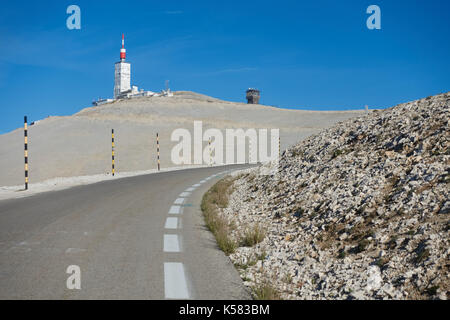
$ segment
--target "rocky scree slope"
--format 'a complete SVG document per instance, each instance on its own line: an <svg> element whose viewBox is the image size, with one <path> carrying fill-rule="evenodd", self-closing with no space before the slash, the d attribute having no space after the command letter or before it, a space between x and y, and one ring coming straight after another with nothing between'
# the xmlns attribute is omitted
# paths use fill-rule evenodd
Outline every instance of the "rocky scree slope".
<svg viewBox="0 0 450 320"><path fill-rule="evenodd" d="M235 226L231 236L237 239L244 233L259 226L265 230L265 240L252 247L239 247L230 257L238 267L246 285L252 287L267 283L279 291L283 299L448 299L450 286L449 275L449 215L450 211L449 192L450 172L449 129L450 119L449 114L450 92L400 105L342 122L297 144L283 153L277 175L268 176L258 175L258 169L252 169L236 177L228 206L222 212Z"/></svg>

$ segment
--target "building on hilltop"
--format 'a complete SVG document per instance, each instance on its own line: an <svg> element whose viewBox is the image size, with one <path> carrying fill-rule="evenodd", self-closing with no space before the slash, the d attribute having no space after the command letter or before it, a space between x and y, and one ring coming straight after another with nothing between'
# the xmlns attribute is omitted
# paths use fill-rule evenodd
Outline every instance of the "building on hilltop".
<svg viewBox="0 0 450 320"><path fill-rule="evenodd" d="M124 44L124 34L122 34L122 46L120 50L120 61L115 63L114 86L114 94L113 99L103 99L101 98L91 103L96 106L107 103L112 102L119 99L123 99L146 96L173 96L173 94L168 87L159 93L154 92L150 91L146 91L143 89L139 90L137 86L131 85L131 64L128 62L126 62L126 50Z"/></svg>
<svg viewBox="0 0 450 320"><path fill-rule="evenodd" d="M125 61L126 59L126 50L124 44L124 34L122 34L122 46L120 50L120 61L115 63L115 71L114 94L114 99L118 99L129 98L140 96L149 96L160 95L156 93L151 91L139 90L137 86L131 86L131 64Z"/></svg>
<svg viewBox="0 0 450 320"><path fill-rule="evenodd" d="M260 95L260 91L257 89L253 88L249 88L246 92L246 97L248 105L249 104L259 104Z"/></svg>
<svg viewBox="0 0 450 320"><path fill-rule="evenodd" d="M126 50L124 46L124 34L122 34L122 47L120 50L120 61L115 63L115 74L114 95L114 99L117 99L123 93L127 91L131 90L131 64L125 61L126 57Z"/></svg>

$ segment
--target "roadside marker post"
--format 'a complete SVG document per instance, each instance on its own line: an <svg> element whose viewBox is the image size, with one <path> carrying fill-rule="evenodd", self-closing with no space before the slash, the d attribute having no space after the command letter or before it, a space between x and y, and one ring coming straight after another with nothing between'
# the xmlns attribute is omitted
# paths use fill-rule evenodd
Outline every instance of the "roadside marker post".
<svg viewBox="0 0 450 320"><path fill-rule="evenodd" d="M28 163L28 137L27 120L27 116L24 116L24 159L25 179L25 190L28 190L28 181L29 183L28 176L28 170L29 172Z"/></svg>
<svg viewBox="0 0 450 320"><path fill-rule="evenodd" d="M279 162L281 159L281 140L279 136L279 142L278 140L279 144L279 147L278 150L279 148L278 152L279 150L278 155Z"/></svg>
<svg viewBox="0 0 450 320"><path fill-rule="evenodd" d="M114 139L114 130L113 128L111 132L112 138L112 176L116 175L115 174L115 155L114 150L115 146Z"/></svg>
<svg viewBox="0 0 450 320"><path fill-rule="evenodd" d="M281 173L281 140L279 135L278 148L278 172Z"/></svg>
<svg viewBox="0 0 450 320"><path fill-rule="evenodd" d="M249 139L248 150L248 154L246 159L244 159L246 163L250 164L251 162L251 158L252 146L251 139Z"/></svg>
<svg viewBox="0 0 450 320"><path fill-rule="evenodd" d="M210 136L208 141L209 147L209 159L210 157L209 161L210 159L209 163L210 161L210 166L212 166L212 157L211 142L211 138Z"/></svg>
<svg viewBox="0 0 450 320"><path fill-rule="evenodd" d="M158 171L160 171L160 154L159 137L159 133L156 134L157 150L157 163Z"/></svg>

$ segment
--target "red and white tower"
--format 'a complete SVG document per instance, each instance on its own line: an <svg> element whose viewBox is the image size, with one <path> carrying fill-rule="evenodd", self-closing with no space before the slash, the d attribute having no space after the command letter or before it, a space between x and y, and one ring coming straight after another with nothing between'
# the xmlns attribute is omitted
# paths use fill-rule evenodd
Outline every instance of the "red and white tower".
<svg viewBox="0 0 450 320"><path fill-rule="evenodd" d="M126 56L126 50L124 46L124 34L122 34L122 47L120 50L120 61L115 63L115 75L114 96L115 100L123 93L131 90L131 66L129 62L125 62Z"/></svg>
<svg viewBox="0 0 450 320"><path fill-rule="evenodd" d="M122 34L122 47L120 51L120 57L121 61L126 59L126 50L124 46L124 34Z"/></svg>

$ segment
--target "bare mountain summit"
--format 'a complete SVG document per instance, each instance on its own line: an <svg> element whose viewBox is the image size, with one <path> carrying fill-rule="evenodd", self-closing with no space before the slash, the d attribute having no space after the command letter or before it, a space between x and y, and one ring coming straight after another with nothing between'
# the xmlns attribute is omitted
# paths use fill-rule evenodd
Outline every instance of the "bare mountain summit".
<svg viewBox="0 0 450 320"><path fill-rule="evenodd" d="M228 128L279 128L282 148L289 146L310 135L343 120L363 114L364 110L346 111L311 111L282 109L273 107L225 101L188 91L174 92L174 97L143 97L119 100L95 107L88 107L71 116L52 116L40 121L28 128L29 142L30 183L56 178L111 173L111 129L115 129L115 148L116 172L140 171L156 168L156 132L160 136L161 168L178 166L171 161L171 150L178 142L171 141L171 133L178 128L183 128L192 132L194 121L203 121L203 129L216 128L223 131ZM20 128L0 136L0 186L21 185L24 179L23 158L23 129ZM204 148L208 144L204 140Z"/></svg>

